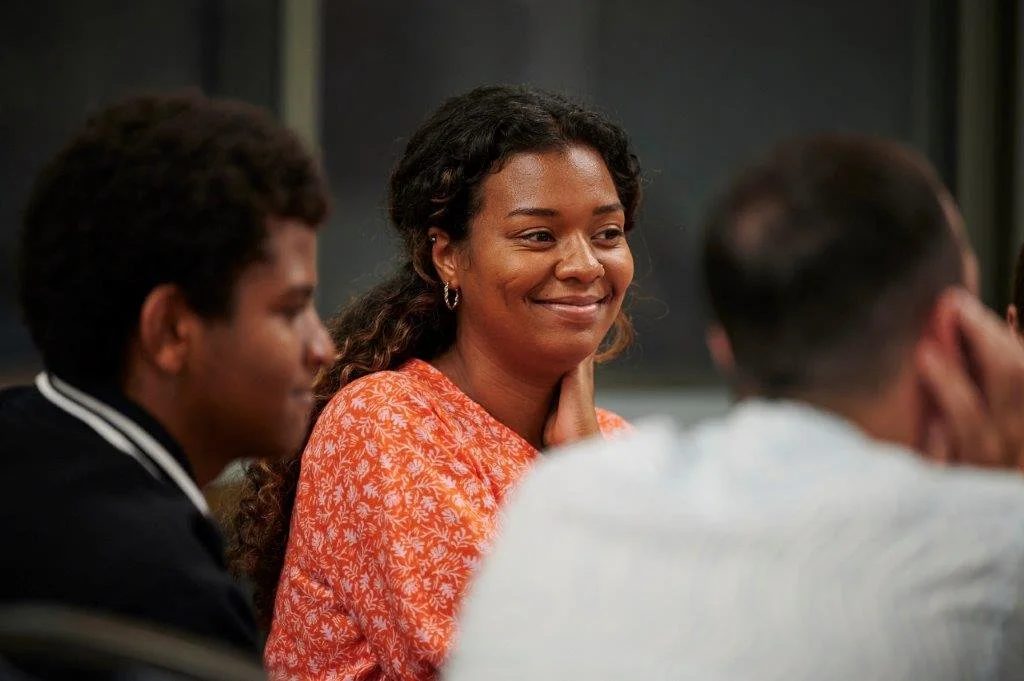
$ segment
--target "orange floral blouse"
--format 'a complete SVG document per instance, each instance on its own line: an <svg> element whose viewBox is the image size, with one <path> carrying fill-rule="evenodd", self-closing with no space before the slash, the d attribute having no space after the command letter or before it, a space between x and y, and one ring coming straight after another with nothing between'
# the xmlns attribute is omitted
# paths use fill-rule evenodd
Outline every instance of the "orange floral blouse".
<svg viewBox="0 0 1024 681"><path fill-rule="evenodd" d="M274 679L431 680L449 652L457 608L473 569L487 549L502 503L539 454L534 447L491 416L429 363L414 359L396 371L378 372L354 381L337 393L317 421L303 457L288 546L264 660ZM606 435L629 427L621 417L598 409L599 424Z"/></svg>

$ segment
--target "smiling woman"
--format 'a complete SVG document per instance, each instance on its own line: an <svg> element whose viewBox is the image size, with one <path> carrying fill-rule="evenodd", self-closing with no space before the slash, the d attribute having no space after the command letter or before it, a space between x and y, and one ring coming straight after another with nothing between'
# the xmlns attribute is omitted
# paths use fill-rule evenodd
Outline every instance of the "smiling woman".
<svg viewBox="0 0 1024 681"><path fill-rule="evenodd" d="M485 340L491 343L485 354L495 355L518 374L536 376L537 385L553 386L549 379L570 370L595 351L621 311L622 299L633 277L633 260L625 235L626 213L602 156L594 148L576 142L562 149L517 154L482 182L480 205L472 221L470 238L455 244L441 227L430 228L436 272L451 286L460 290L464 301L456 345L436 362L445 373L456 376L465 370L466 350L481 347ZM540 425L535 417L533 431L524 435L540 447ZM495 353L494 341L502 346Z"/></svg>
<svg viewBox="0 0 1024 681"><path fill-rule="evenodd" d="M390 220L403 238L407 260L395 276L358 300L331 324L339 355L320 380L311 434L302 455L280 464L258 464L249 469L231 552L235 569L255 585L257 607L270 629L265 658L272 675L306 678L333 673L342 678L432 679L445 658L454 632L454 616L473 569L493 536L500 506L544 448L626 428L623 419L594 407L593 363L612 357L628 344L633 333L621 305L634 273L628 238L640 200L640 172L624 131L603 117L559 95L518 87L485 87L448 100L413 134L390 180Z"/></svg>

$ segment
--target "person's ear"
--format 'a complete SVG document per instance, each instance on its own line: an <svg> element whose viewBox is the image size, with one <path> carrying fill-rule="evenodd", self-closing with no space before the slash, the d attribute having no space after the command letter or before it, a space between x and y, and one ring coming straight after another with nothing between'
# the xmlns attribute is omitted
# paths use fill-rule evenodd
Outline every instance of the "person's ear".
<svg viewBox="0 0 1024 681"><path fill-rule="evenodd" d="M1007 308L1006 315L1006 320L1012 331L1019 337L1021 336L1020 327L1020 320L1017 307L1011 303Z"/></svg>
<svg viewBox="0 0 1024 681"><path fill-rule="evenodd" d="M967 294L962 287L949 287L939 295L929 314L926 322L914 348L915 354L922 344L927 343L942 353L945 357L958 362L965 362L962 343L957 302L957 297Z"/></svg>
<svg viewBox="0 0 1024 681"><path fill-rule="evenodd" d="M196 342L201 331L201 321L192 309L180 288L172 284L163 284L151 290L144 300L140 312L137 339L137 345L145 361L165 374L177 374L185 370L190 347Z"/></svg>
<svg viewBox="0 0 1024 681"><path fill-rule="evenodd" d="M735 370L735 361L730 341L724 329L719 323L715 322L710 325L706 332L706 342L711 356L715 364L722 373L726 375L732 375Z"/></svg>
<svg viewBox="0 0 1024 681"><path fill-rule="evenodd" d="M459 250L446 231L436 227L431 227L428 232L432 248L431 253L433 264L442 281L447 283L454 288L459 288Z"/></svg>

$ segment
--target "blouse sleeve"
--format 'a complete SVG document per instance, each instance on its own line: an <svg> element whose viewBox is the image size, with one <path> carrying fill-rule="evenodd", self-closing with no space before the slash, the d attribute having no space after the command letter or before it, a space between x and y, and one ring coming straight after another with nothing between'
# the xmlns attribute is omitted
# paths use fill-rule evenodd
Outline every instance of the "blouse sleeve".
<svg viewBox="0 0 1024 681"><path fill-rule="evenodd" d="M318 538L300 543L308 550L345 611L363 633L370 652L390 679L415 680L433 679L447 655L454 631L456 611L473 569L490 536L493 513L481 514L480 508L494 507L483 486L466 466L460 467L456 453L442 450L436 433L444 426L424 399L410 392L367 388L352 390L332 404L319 419L303 457L303 479L298 492L293 529Z"/></svg>
<svg viewBox="0 0 1024 681"><path fill-rule="evenodd" d="M598 407L596 411L599 425L601 432L605 438L612 437L618 434L633 431L632 425L622 417L615 413Z"/></svg>

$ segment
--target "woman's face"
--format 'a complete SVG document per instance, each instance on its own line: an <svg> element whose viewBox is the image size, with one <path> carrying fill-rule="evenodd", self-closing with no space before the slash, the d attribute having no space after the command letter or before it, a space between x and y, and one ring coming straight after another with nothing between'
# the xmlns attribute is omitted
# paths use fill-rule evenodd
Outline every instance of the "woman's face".
<svg viewBox="0 0 1024 681"><path fill-rule="evenodd" d="M466 242L452 246L441 231L434 252L439 274L461 293L458 309L459 343L473 343L482 351L498 354L497 360L532 373L562 374L595 352L617 316L634 272L633 258L624 233L625 217L614 183L600 155L588 146L572 146L564 150L518 154L482 182L480 208L470 224Z"/></svg>

